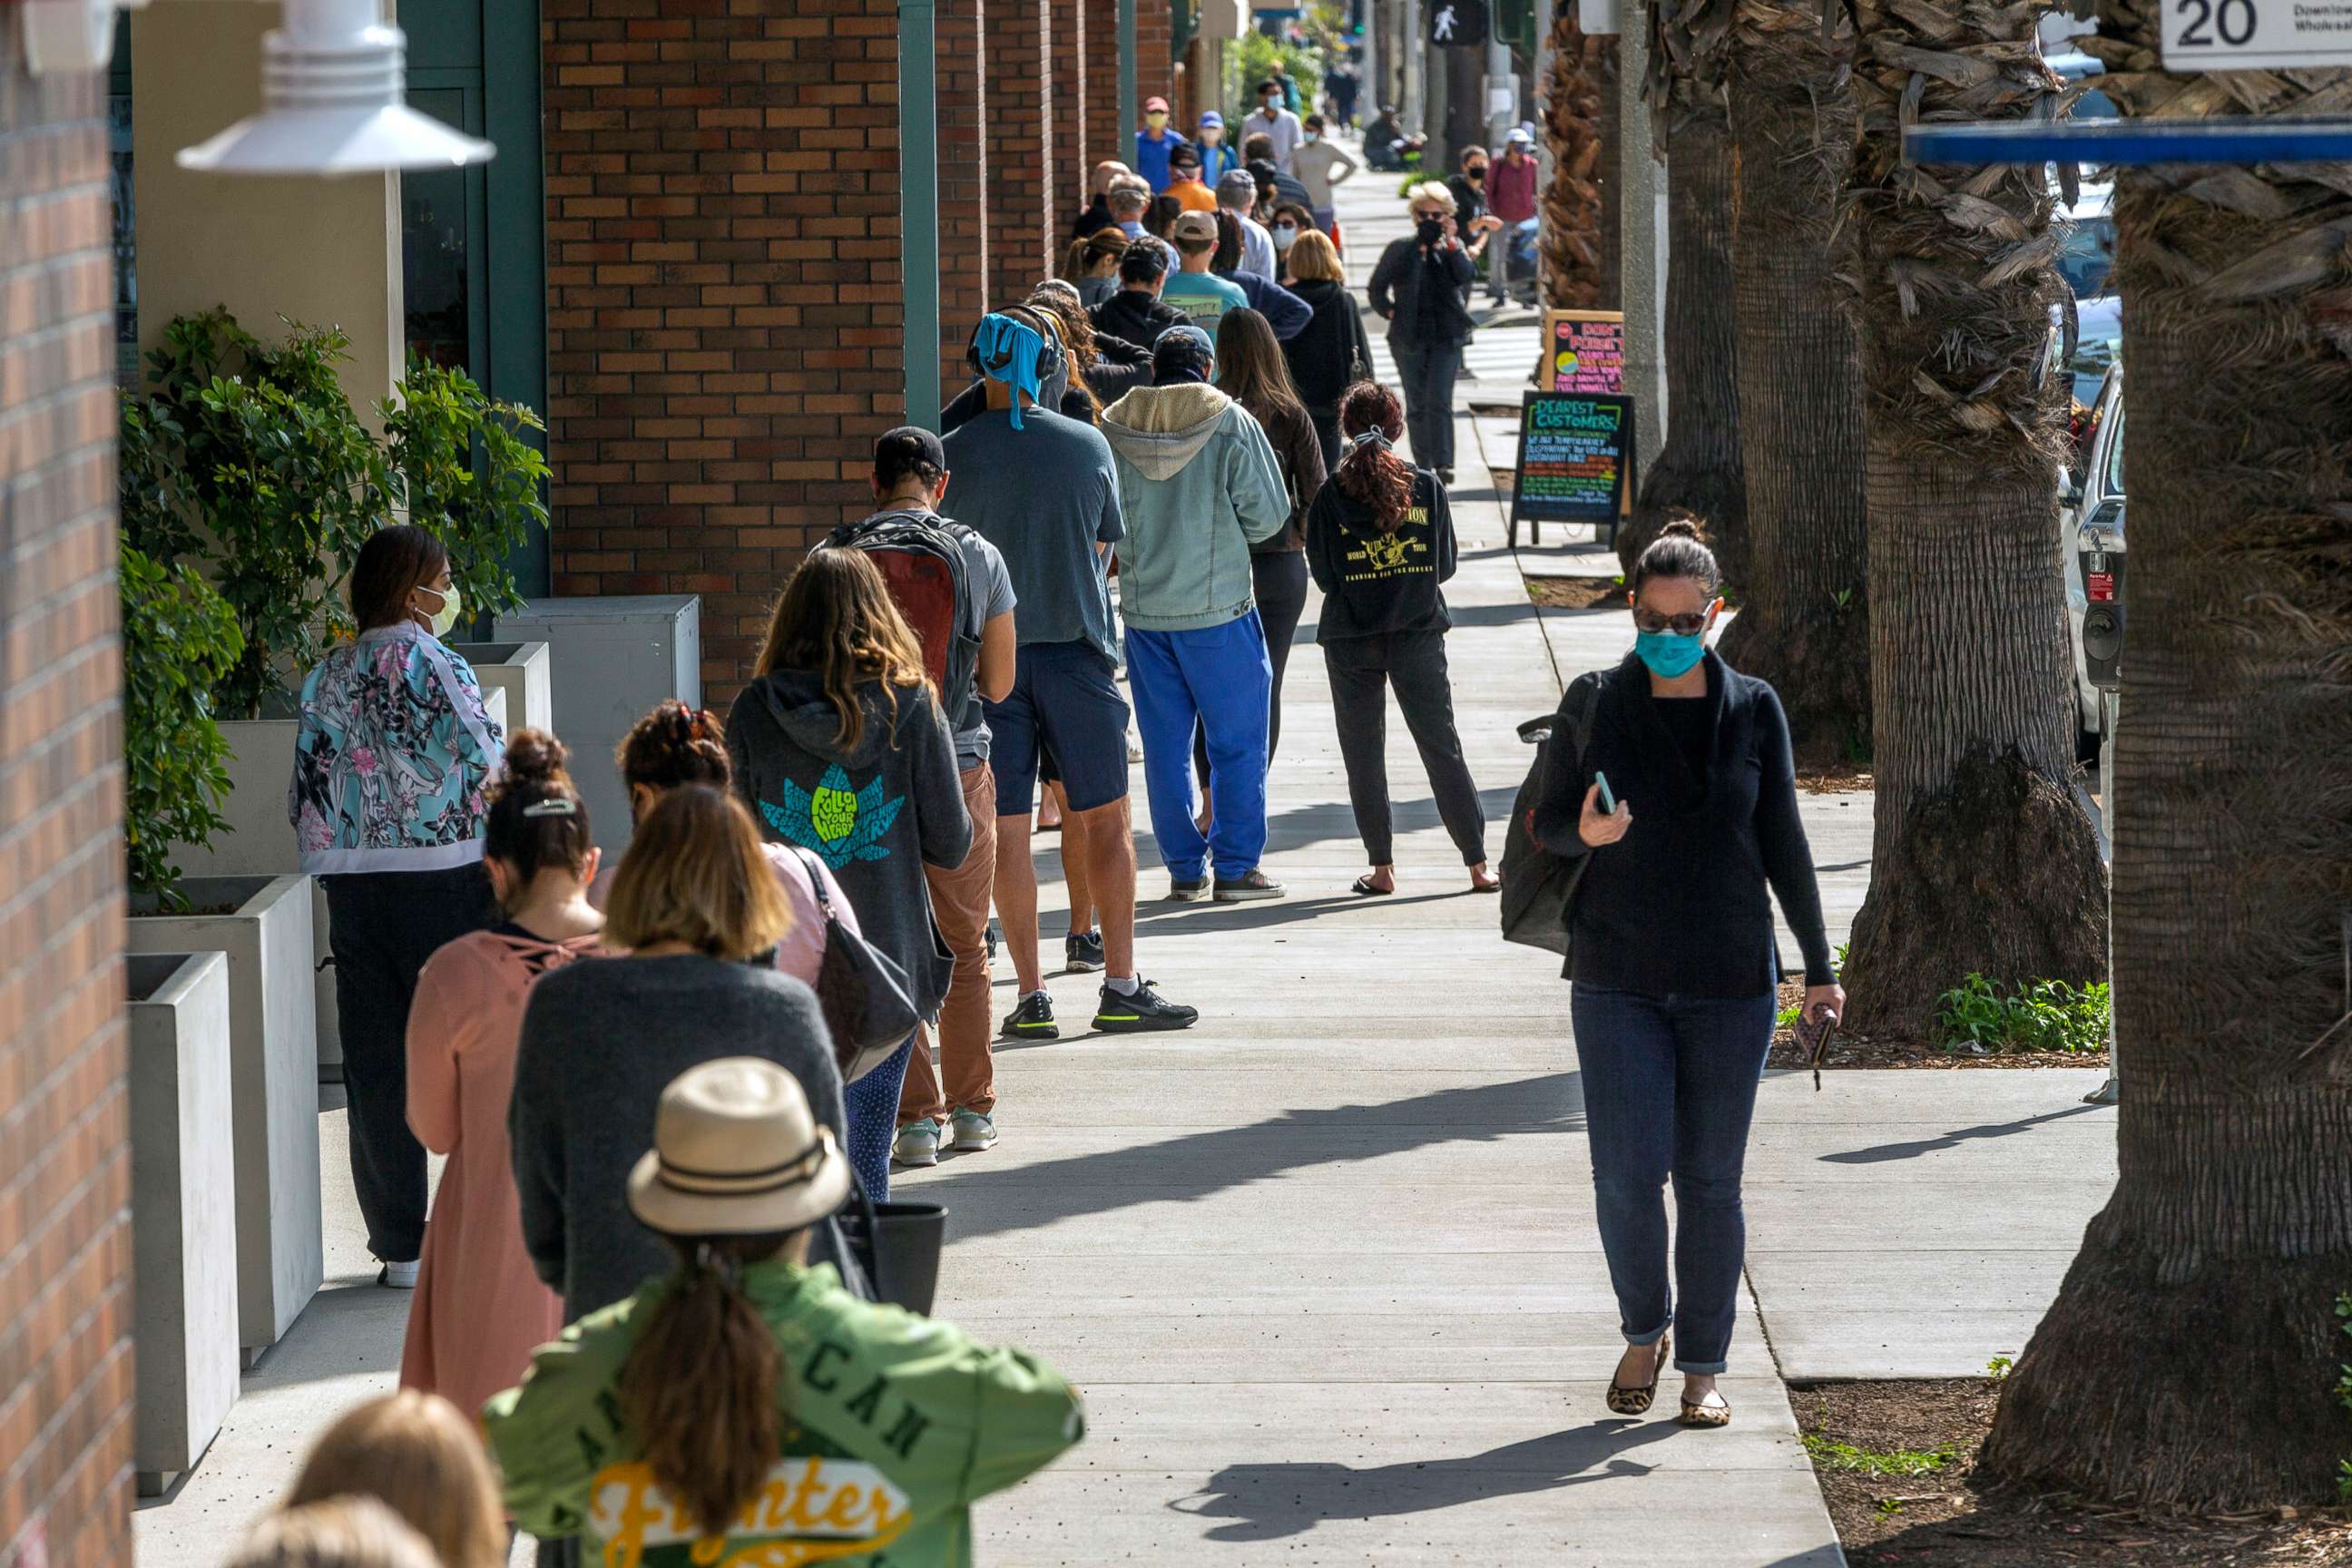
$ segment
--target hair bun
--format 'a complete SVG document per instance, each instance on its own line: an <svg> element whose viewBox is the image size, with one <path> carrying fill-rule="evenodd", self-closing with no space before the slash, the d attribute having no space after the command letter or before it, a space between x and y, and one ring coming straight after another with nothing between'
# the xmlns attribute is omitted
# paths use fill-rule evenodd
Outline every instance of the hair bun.
<svg viewBox="0 0 2352 1568"><path fill-rule="evenodd" d="M516 731L509 736L505 757L505 770L509 782L513 784L569 783L565 768L569 750L554 735L538 729L527 728Z"/></svg>
<svg viewBox="0 0 2352 1568"><path fill-rule="evenodd" d="M1696 521L1686 517L1679 517L1667 521L1660 528L1658 537L1685 538L1696 541L1703 541L1702 531Z"/></svg>

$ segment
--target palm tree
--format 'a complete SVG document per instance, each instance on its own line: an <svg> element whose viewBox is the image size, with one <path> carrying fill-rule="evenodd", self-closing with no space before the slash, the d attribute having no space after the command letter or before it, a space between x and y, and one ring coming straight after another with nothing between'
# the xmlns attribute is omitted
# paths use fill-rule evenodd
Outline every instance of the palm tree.
<svg viewBox="0 0 2352 1568"><path fill-rule="evenodd" d="M1691 53L1698 40L1667 24L1667 7L1654 5L1646 11L1650 25L1643 88L1654 112L1654 148L1669 167L1664 356L1669 424L1658 459L1644 477L1630 521L1619 532L1617 550L1628 578L1640 553L1669 519L1683 514L1701 520L1729 582L1748 582L1746 483L1742 463L1733 298L1732 145L1720 79L1699 80Z"/></svg>
<svg viewBox="0 0 2352 1568"><path fill-rule="evenodd" d="M2068 380L2053 364L2052 321L2069 295L2053 263L2061 241L2042 167L1906 165L1900 148L1903 121L2021 119L2053 109L2060 86L2039 58L2036 4L1994 8L1973 0L1857 0L1860 134L1844 228L1846 277L1853 290L1867 403L1876 816L1871 889L1853 931L1852 1024L1858 1029L1922 1027L1937 994L1975 971L2002 981L2095 979L2105 973L2105 874L2076 770L2056 504Z"/></svg>
<svg viewBox="0 0 2352 1568"><path fill-rule="evenodd" d="M1852 32L1836 12L1827 18L1813 0L1684 0L1661 24L1669 36L1688 35L1705 80L1719 73L1727 89L1736 254L1731 297L1737 342L1737 398L1748 511L1748 574L1733 585L1741 609L1722 637L1722 652L1736 667L1772 681L1786 707L1801 766L1867 752L1872 714L1861 406L1853 332L1832 274L1831 238L1853 146Z"/></svg>
<svg viewBox="0 0 2352 1568"><path fill-rule="evenodd" d="M2115 765L2115 998L2126 1084L2118 1121L2119 1182L2008 1384L1982 1460L1997 1474L2150 1505L2235 1512L2332 1501L2352 1430L2331 1392L2352 1353L2334 1312L2352 1281L2352 273L2344 257L2352 212L2341 165L2124 170L2116 181L2117 275L2124 298L2129 501L2128 637ZM2111 68L2098 84L2133 117L2285 116L2340 102L2352 80L2345 70L2161 75L2156 0L2106 0L2094 47Z"/></svg>
<svg viewBox="0 0 2352 1568"><path fill-rule="evenodd" d="M1552 27L1549 67L1543 92L1543 114L1552 172L1542 196L1539 232L1542 296L1552 309L1593 310L1617 308L1611 286L1616 273L1602 257L1602 165L1612 152L1601 133L1610 111L1595 70L1601 42L1581 32L1574 3L1559 5Z"/></svg>

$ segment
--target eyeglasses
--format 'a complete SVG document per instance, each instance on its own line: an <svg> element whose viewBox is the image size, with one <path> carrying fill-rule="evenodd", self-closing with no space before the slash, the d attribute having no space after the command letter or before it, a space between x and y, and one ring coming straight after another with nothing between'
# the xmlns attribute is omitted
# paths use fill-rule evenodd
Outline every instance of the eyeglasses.
<svg viewBox="0 0 2352 1568"><path fill-rule="evenodd" d="M1633 612L1634 624L1639 631L1654 634L1667 632L1681 636L1696 636L1704 630L1707 617L1705 612L1678 615L1668 616L1637 607Z"/></svg>

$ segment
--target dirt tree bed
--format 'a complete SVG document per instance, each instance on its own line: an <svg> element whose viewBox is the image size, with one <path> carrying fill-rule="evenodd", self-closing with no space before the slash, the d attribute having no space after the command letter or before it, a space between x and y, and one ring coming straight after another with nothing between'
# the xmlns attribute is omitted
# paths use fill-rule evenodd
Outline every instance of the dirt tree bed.
<svg viewBox="0 0 2352 1568"><path fill-rule="evenodd" d="M1614 576L1527 574L1525 579L1531 601L1543 607L1573 610L1625 607L1623 581Z"/></svg>
<svg viewBox="0 0 2352 1568"><path fill-rule="evenodd" d="M1841 1030L1833 1040L1823 1069L1853 1068L1985 1069L2022 1069L2046 1068L2104 1068L2110 1065L2107 1052L2015 1052L1979 1054L1946 1050L1932 1040L1903 1036L1862 1037ZM1811 1063L1797 1045L1792 1028L1777 1026L1767 1066L1777 1068L1805 1068ZM1803 988L1801 979L1783 982L1779 990L1779 1008L1783 1015L1802 1004Z"/></svg>
<svg viewBox="0 0 2352 1568"><path fill-rule="evenodd" d="M1832 1384L1790 1388L1791 1403L1843 1547L1854 1568L2337 1568L2352 1563L2352 1508L2220 1518L2138 1513L2000 1484L1975 1472L1977 1452L1991 1424L2000 1384L1988 1379Z"/></svg>

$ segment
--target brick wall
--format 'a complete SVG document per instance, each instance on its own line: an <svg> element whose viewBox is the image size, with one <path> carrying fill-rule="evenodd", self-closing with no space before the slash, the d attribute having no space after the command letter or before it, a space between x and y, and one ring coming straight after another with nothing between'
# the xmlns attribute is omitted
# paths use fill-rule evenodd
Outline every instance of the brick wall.
<svg viewBox="0 0 2352 1568"><path fill-rule="evenodd" d="M898 186L896 17L890 0L542 0L554 588L559 595L701 594L706 701L722 707L750 671L775 593L811 540L866 507L872 437L898 419L903 394Z"/></svg>
<svg viewBox="0 0 2352 1568"><path fill-rule="evenodd" d="M964 354L978 319L999 301L988 260L992 171L987 163L989 117L992 108L985 69L984 7L1011 0L939 0L937 11L937 93L940 283L943 396L951 395L971 379Z"/></svg>
<svg viewBox="0 0 2352 1568"><path fill-rule="evenodd" d="M122 940L110 233L100 78L25 76L12 25L0 29L0 1565L45 1560L55 1568L109 1568L131 1561L131 1318Z"/></svg>
<svg viewBox="0 0 2352 1568"><path fill-rule="evenodd" d="M1048 85L1054 154L1047 181L1048 219L1055 241L1054 255L1057 265L1077 216L1085 210L1085 188L1088 172L1105 154L1091 125L1092 72L1082 65L1090 55L1088 24L1089 0L1050 0Z"/></svg>
<svg viewBox="0 0 2352 1568"><path fill-rule="evenodd" d="M1052 243L1049 187L1059 167L1047 104L1052 0L986 0L987 193L989 269L996 292L1007 302L1055 271L1058 258Z"/></svg>
<svg viewBox="0 0 2352 1568"><path fill-rule="evenodd" d="M1110 158L1132 165L1135 127L1119 124L1118 55L1118 0L1074 0L1084 11L1084 29L1089 47L1079 58L1083 63L1087 158L1077 176L1080 191L1092 164ZM1139 101L1150 95L1148 89L1139 94Z"/></svg>

